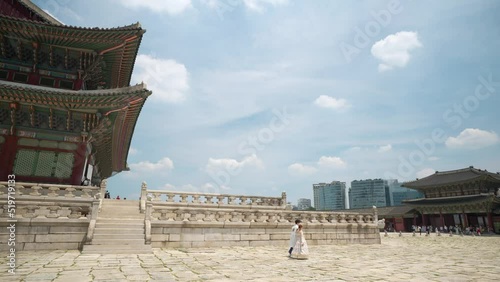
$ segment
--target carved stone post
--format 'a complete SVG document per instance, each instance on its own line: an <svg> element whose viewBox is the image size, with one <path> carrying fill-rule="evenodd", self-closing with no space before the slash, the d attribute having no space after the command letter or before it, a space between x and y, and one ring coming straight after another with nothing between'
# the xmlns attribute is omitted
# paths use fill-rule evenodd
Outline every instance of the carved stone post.
<svg viewBox="0 0 500 282"><path fill-rule="evenodd" d="M93 238L95 227L96 222L99 208L99 199L95 199L92 204L91 214L90 221L87 233L86 242L84 243L88 244L91 244Z"/></svg>
<svg viewBox="0 0 500 282"><path fill-rule="evenodd" d="M144 213L146 208L147 194L147 184L146 182L142 182L141 188L140 203L140 212L143 213Z"/></svg>
<svg viewBox="0 0 500 282"><path fill-rule="evenodd" d="M378 211L376 207L376 206L371 207L373 208L374 217L374 221L377 225L378 221Z"/></svg>
<svg viewBox="0 0 500 282"><path fill-rule="evenodd" d="M283 209L286 209L287 204L286 197L286 193L284 190L281 195L281 207L282 205Z"/></svg>
<svg viewBox="0 0 500 282"><path fill-rule="evenodd" d="M149 245L151 244L151 216L152 206L153 206L151 202L149 202L146 204L145 215L145 243Z"/></svg>
<svg viewBox="0 0 500 282"><path fill-rule="evenodd" d="M100 189L99 206L99 211L101 211L103 199L107 189L107 180L105 179L101 181L100 185Z"/></svg>

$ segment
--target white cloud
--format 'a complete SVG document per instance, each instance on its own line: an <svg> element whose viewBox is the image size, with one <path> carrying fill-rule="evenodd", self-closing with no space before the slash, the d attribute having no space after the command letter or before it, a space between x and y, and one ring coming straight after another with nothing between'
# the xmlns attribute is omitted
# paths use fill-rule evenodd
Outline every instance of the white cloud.
<svg viewBox="0 0 500 282"><path fill-rule="evenodd" d="M317 170L317 169L311 166L304 165L299 163L295 163L291 165L288 168L289 173L293 175L297 174L302 175L310 175L316 172Z"/></svg>
<svg viewBox="0 0 500 282"><path fill-rule="evenodd" d="M129 155L136 155L140 152L138 150L132 147L130 147L129 151Z"/></svg>
<svg viewBox="0 0 500 282"><path fill-rule="evenodd" d="M445 143L447 147L455 149L463 148L470 149L477 149L490 146L499 143L500 139L496 133L492 131L490 132L478 129L471 128L467 128L460 133L457 137L448 137Z"/></svg>
<svg viewBox="0 0 500 282"><path fill-rule="evenodd" d="M244 3L247 8L251 10L259 12L263 12L265 10L264 6L266 5L270 5L275 6L284 5L288 4L289 0L243 0Z"/></svg>
<svg viewBox="0 0 500 282"><path fill-rule="evenodd" d="M439 160L439 158L434 156L432 156L427 159L430 161L435 161Z"/></svg>
<svg viewBox="0 0 500 282"><path fill-rule="evenodd" d="M166 157L153 164L151 161L143 161L138 163L134 163L129 165L131 172L163 172L168 171L173 169L174 167L173 161L170 158Z"/></svg>
<svg viewBox="0 0 500 282"><path fill-rule="evenodd" d="M191 0L121 0L120 3L127 7L135 9L140 8L145 8L158 13L165 13L173 15L182 13L188 8L192 7Z"/></svg>
<svg viewBox="0 0 500 282"><path fill-rule="evenodd" d="M219 159L209 158L208 162L205 169L209 172L215 172L220 170L235 171L239 170L245 167L252 167L263 168L263 163L255 154L246 157L239 161L235 159Z"/></svg>
<svg viewBox="0 0 500 282"><path fill-rule="evenodd" d="M346 164L342 159L338 157L333 157L323 156L319 159L318 164L319 166L333 168L342 168L346 166Z"/></svg>
<svg viewBox="0 0 500 282"><path fill-rule="evenodd" d="M183 192L192 192L207 193L211 193L220 194L225 192L230 189L229 187L225 186L214 186L214 185L210 183L206 183L200 186L198 186L191 184L187 184L178 186L167 183L160 188L160 190L178 191Z"/></svg>
<svg viewBox="0 0 500 282"><path fill-rule="evenodd" d="M392 146L391 144L387 144L389 145L380 146L378 150L379 153L387 152L392 150Z"/></svg>
<svg viewBox="0 0 500 282"><path fill-rule="evenodd" d="M416 48L422 47L422 45L418 39L418 35L416 32L402 31L390 35L374 44L371 49L371 54L382 62L379 65L378 70L381 72L393 69L395 67L402 67L406 66L410 59L409 51Z"/></svg>
<svg viewBox="0 0 500 282"><path fill-rule="evenodd" d="M417 178L422 178L426 177L435 173L435 170L431 168L425 168L417 172L416 173Z"/></svg>
<svg viewBox="0 0 500 282"><path fill-rule="evenodd" d="M153 92L152 98L171 103L177 103L185 100L186 93L189 89L188 78L189 74L185 66L173 60L165 59L159 59L148 55L141 54L136 57L135 70L133 74L133 80L138 83L145 82Z"/></svg>
<svg viewBox="0 0 500 282"><path fill-rule="evenodd" d="M336 98L325 95L320 95L314 102L314 104L320 107L333 109L338 110L345 109L349 107L349 105L345 99L336 99Z"/></svg>

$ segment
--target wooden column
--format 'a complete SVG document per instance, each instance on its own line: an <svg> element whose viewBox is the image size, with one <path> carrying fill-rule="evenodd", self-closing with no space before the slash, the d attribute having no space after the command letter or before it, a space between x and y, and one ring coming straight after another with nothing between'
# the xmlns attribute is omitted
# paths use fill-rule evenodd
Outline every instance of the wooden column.
<svg viewBox="0 0 500 282"><path fill-rule="evenodd" d="M87 146L86 142L81 142L78 146L78 147L74 154L75 161L73 167L71 178L71 184L74 185L81 185L81 180L85 169L86 155L86 150Z"/></svg>
<svg viewBox="0 0 500 282"><path fill-rule="evenodd" d="M15 158L17 151L17 145L18 137L10 135L5 136L4 134L5 141L2 145L0 156L0 181L7 181L9 175L13 173L13 169Z"/></svg>
<svg viewBox="0 0 500 282"><path fill-rule="evenodd" d="M467 215L465 212L465 210L462 214L464 222L463 224L465 225L463 227L465 228L469 226Z"/></svg>
<svg viewBox="0 0 500 282"><path fill-rule="evenodd" d="M441 209L440 212L440 216L441 222L441 226L445 226L445 222Z"/></svg>
<svg viewBox="0 0 500 282"><path fill-rule="evenodd" d="M488 228L492 228L490 229L494 230L493 223L493 216L491 211L487 213L488 227Z"/></svg>

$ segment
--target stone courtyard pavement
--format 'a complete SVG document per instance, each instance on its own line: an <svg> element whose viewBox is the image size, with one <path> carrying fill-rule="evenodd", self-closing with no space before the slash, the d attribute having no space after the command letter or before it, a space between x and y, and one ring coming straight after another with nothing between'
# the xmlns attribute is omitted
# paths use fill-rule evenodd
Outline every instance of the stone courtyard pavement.
<svg viewBox="0 0 500 282"><path fill-rule="evenodd" d="M500 236L464 237L447 235L439 237L432 233L430 237L392 234L386 237L382 234L382 245L354 245L310 246L310 260L295 260L287 257L286 246L256 247L230 247L224 248L179 250L169 249L155 249L154 254L146 255L96 255L92 254L84 255L77 251L53 251L21 252L17 253L18 268L15 275L7 273L7 259L4 254L1 259L0 281L148 281L420 281L500 281Z"/></svg>

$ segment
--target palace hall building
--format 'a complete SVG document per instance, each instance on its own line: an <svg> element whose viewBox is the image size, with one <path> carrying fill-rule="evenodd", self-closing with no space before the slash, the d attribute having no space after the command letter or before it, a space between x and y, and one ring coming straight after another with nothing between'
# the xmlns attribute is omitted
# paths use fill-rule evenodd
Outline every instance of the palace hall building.
<svg viewBox="0 0 500 282"><path fill-rule="evenodd" d="M424 178L404 183L402 186L420 191L424 194L424 198L403 201L404 205L413 208L415 218L414 223L420 225L431 225L435 227L450 226L458 225L464 227L472 226L476 227L493 228L496 233L500 233L500 173L489 172L485 170L477 169L472 166L468 168L450 171L438 172Z"/></svg>
<svg viewBox="0 0 500 282"><path fill-rule="evenodd" d="M130 86L131 74L144 31L138 23L117 28L85 28L64 25L27 0L0 1L0 179L5 182L10 174L14 174L17 182L43 183L77 185L98 185L102 180L127 169L127 158L134 129L141 110L151 92L142 84Z"/></svg>

